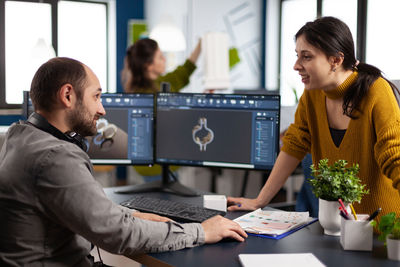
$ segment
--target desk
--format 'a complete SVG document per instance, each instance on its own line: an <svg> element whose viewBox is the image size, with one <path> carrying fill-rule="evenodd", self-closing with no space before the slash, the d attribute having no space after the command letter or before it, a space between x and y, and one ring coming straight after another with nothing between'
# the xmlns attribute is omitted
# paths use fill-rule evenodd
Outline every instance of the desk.
<svg viewBox="0 0 400 267"><path fill-rule="evenodd" d="M227 266L240 267L238 255L244 253L252 254L271 253L312 253L322 262L328 266L348 266L353 267L360 266L364 267L371 266L399 266L400 262L388 260L386 254L386 247L374 237L373 252L355 251L345 251L341 248L339 237L328 236L323 234L323 228L316 222L280 240L276 240L250 236L243 243L231 241L227 241L173 252L155 253L133 257L134 260L144 264L159 266L206 266L210 267L215 266ZM202 197L185 197L164 193L148 193L149 196L157 197L196 204L202 203ZM119 203L128 199L130 195L115 194L112 188L106 188L105 192L113 201ZM226 217L232 219L244 214L244 212L229 212Z"/></svg>

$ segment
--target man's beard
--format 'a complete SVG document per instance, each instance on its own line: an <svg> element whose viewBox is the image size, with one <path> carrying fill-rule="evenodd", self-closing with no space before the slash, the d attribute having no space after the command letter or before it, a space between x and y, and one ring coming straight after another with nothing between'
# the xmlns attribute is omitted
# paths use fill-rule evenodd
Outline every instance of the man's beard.
<svg viewBox="0 0 400 267"><path fill-rule="evenodd" d="M71 124L71 130L79 134L84 137L89 136L94 136L97 132L97 128L95 123L94 122L94 117L91 117L89 110L83 105L82 101L78 100L75 109L71 110L67 115L67 121L70 126Z"/></svg>

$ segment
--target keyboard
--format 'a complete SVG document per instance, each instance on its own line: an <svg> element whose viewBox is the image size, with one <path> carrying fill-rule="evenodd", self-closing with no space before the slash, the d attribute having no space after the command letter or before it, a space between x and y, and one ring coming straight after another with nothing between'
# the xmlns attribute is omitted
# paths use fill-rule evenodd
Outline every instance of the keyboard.
<svg viewBox="0 0 400 267"><path fill-rule="evenodd" d="M192 204L160 199L156 198L140 196L135 196L127 200L119 204L121 205L133 209L144 212L154 213L163 216L167 217L175 221L184 223L187 222L195 222L200 223L214 216L218 215L225 216L226 212L197 206Z"/></svg>

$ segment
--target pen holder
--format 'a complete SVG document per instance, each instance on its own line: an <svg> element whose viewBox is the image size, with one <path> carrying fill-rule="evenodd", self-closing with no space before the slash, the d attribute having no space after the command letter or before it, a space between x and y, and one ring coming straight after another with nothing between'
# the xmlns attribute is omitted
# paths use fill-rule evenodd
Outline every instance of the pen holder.
<svg viewBox="0 0 400 267"><path fill-rule="evenodd" d="M373 228L370 221L365 220L370 216L366 214L357 214L358 220L347 220L341 217L341 233L340 242L344 250L372 251L373 237Z"/></svg>

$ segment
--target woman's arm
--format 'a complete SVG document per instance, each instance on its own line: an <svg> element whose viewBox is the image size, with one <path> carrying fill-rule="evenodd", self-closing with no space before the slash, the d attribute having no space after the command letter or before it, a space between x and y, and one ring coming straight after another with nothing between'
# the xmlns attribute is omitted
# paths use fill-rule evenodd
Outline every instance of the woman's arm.
<svg viewBox="0 0 400 267"><path fill-rule="evenodd" d="M278 156L275 164L270 174L266 183L261 190L257 198L253 199L243 198L238 198L228 197L228 211L243 210L254 210L258 208L261 208L267 205L281 188L283 186L287 179L293 172L300 162L297 158L294 157L283 151L281 151Z"/></svg>
<svg viewBox="0 0 400 267"><path fill-rule="evenodd" d="M195 48L192 52L188 59L189 60L194 64L196 64L198 58L201 51L201 40L200 38Z"/></svg>

